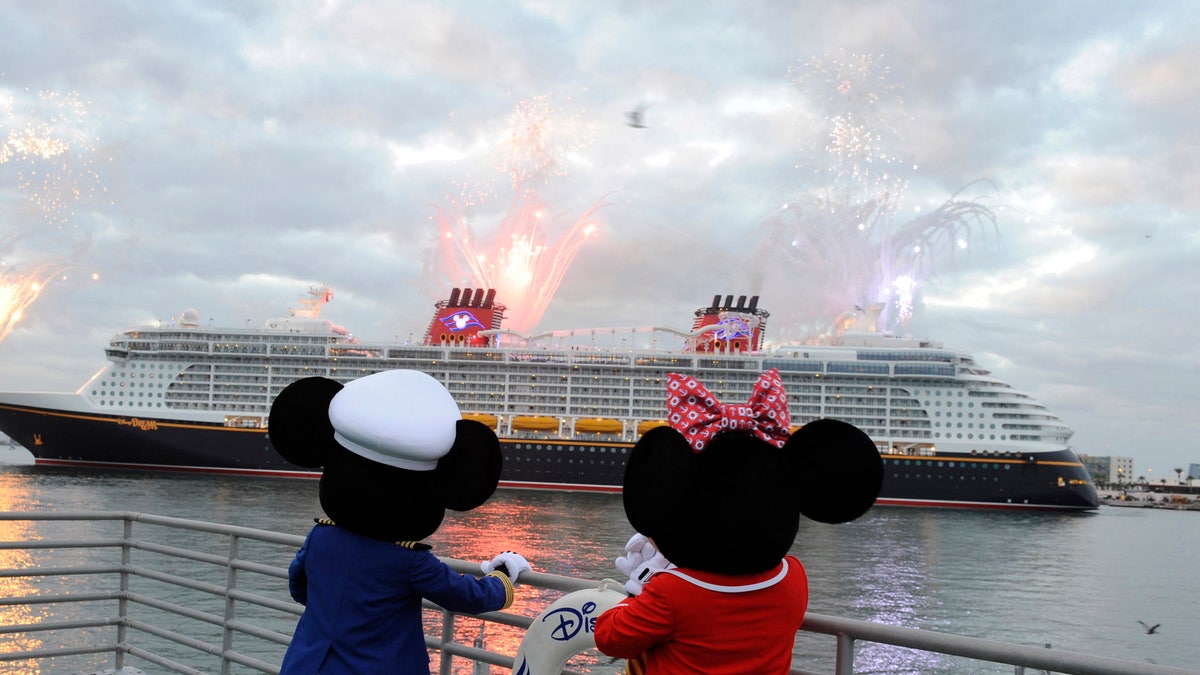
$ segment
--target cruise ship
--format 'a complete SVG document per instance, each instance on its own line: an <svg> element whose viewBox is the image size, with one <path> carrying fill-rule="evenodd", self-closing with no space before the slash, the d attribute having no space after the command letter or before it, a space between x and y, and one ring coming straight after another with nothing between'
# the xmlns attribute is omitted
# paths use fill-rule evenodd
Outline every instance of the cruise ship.
<svg viewBox="0 0 1200 675"><path fill-rule="evenodd" d="M777 368L788 391L792 428L825 417L848 421L871 435L886 463L880 505L1038 510L1091 510L1099 505L1090 475L1068 443L1073 431L1043 404L994 377L967 353L926 341L872 333L869 313L823 344L763 347L769 313L758 307L758 296L717 295L695 312L689 328L589 329L522 335L502 328L505 310L492 289L456 288L438 303L422 341L364 342L319 315L333 291L317 285L284 317L267 321L262 328L201 327L196 310L186 310L178 322L118 333L104 351L109 363L74 393L0 393L0 430L33 453L36 464L315 478L318 473L284 462L269 444L268 416L273 397L297 378L318 375L344 382L386 369L418 369L438 378L455 397L464 416L495 428L505 453L501 486L537 489L620 491L627 454L643 432L664 424L667 373L692 374L724 402L746 401L759 373Z"/></svg>

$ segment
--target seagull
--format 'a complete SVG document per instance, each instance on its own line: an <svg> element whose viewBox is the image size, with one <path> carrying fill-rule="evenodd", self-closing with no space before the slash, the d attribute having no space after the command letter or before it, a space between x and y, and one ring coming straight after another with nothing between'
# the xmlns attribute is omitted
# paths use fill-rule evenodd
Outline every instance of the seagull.
<svg viewBox="0 0 1200 675"><path fill-rule="evenodd" d="M644 104L639 103L635 108L635 109L626 113L627 120L626 124L631 127L636 128L648 128L643 122L643 114L647 106Z"/></svg>
<svg viewBox="0 0 1200 675"><path fill-rule="evenodd" d="M1147 634L1155 634L1161 623L1150 626L1144 622L1138 619L1138 623L1146 630Z"/></svg>

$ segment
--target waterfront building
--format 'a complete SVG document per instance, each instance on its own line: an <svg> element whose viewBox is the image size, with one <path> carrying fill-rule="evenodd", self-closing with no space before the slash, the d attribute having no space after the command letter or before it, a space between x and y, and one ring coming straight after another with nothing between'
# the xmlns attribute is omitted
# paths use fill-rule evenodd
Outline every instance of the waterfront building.
<svg viewBox="0 0 1200 675"><path fill-rule="evenodd" d="M1101 484L1118 485L1137 482L1134 473L1134 461L1132 457L1112 456L1096 456L1081 454L1080 458L1082 462L1089 471L1094 481ZM1196 465L1191 466L1200 468Z"/></svg>

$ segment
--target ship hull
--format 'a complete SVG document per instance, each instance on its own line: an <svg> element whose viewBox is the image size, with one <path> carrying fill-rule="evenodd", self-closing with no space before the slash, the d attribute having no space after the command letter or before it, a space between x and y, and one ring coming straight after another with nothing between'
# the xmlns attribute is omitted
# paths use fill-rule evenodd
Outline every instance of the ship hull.
<svg viewBox="0 0 1200 675"><path fill-rule="evenodd" d="M38 465L155 470L316 479L320 473L285 462L272 448L266 430L231 428L224 425L77 412L0 403L0 428L32 453ZM1031 510L1088 510L1098 508L1098 499L1086 470L1070 449L1044 453L998 456L939 453L936 457L884 455L885 469L879 505ZM501 486L533 489L620 492L630 444L594 442L501 438L504 461Z"/></svg>

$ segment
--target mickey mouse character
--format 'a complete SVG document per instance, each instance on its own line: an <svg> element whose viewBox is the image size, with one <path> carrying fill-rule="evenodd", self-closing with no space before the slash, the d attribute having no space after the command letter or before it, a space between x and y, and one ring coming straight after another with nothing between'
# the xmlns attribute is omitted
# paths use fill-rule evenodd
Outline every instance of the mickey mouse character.
<svg viewBox="0 0 1200 675"><path fill-rule="evenodd" d="M800 516L830 524L852 521L871 508L881 487L883 467L879 451L867 435L852 425L829 419L818 420L790 433L787 397L776 369L761 374L748 403L723 405L698 381L676 373L668 376L668 426L651 429L633 448L625 472L623 500L627 518L637 532L617 566L631 575L626 588L633 596L597 617L595 644L606 655L627 659L627 672L640 674L689 673L788 673L793 644L807 607L808 585L803 565L788 553L797 536Z"/></svg>
<svg viewBox="0 0 1200 675"><path fill-rule="evenodd" d="M303 467L324 467L319 485L320 503L328 518L319 518L289 567L289 591L305 607L281 666L281 674L349 674L430 672L421 619L421 602L424 597L451 611L477 613L509 607L518 575L531 568L522 556L508 551L482 564L483 578L461 575L440 561L421 540L436 532L448 508L463 512L483 504L495 492L503 460L495 432L481 423L463 419L449 392L433 378L419 371L395 370L372 374L344 385L322 377L303 378L286 387L273 402L269 422L271 444L288 461Z"/></svg>

